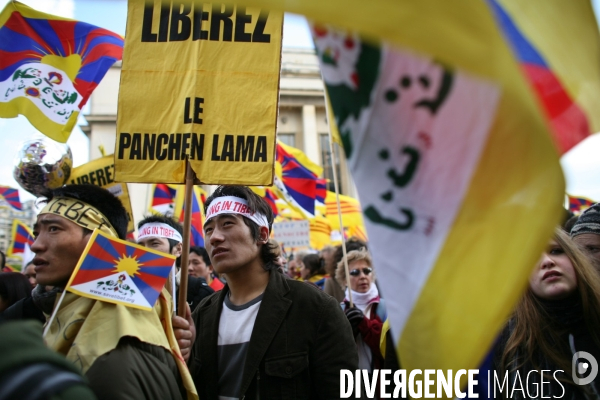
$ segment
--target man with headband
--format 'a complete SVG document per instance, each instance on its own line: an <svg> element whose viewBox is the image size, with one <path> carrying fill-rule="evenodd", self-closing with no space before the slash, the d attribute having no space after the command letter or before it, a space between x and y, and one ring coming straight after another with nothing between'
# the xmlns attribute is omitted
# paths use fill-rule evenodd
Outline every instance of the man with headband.
<svg viewBox="0 0 600 400"><path fill-rule="evenodd" d="M126 234L127 215L120 201L106 190L93 185L69 185L52 191L47 197L46 205L37 217L34 227L35 240L30 249L36 254L34 261L38 284L34 293L34 303L48 315L57 313L45 337L47 345L74 363L88 379L91 387L99 398L123 399L127 398L146 399L183 399L196 394L193 384L179 352L170 323L171 297L163 290L153 310L146 311L86 298L67 292L56 311L56 294L62 292L88 242L95 228L114 237L124 239ZM49 286L54 287L49 292L45 289Z"/></svg>
<svg viewBox="0 0 600 400"><path fill-rule="evenodd" d="M278 269L276 248L268 243L274 215L266 201L244 186L220 186L205 202L206 221L204 225L205 245L216 273L227 275L227 286L203 301L192 315L197 332L189 364L200 398L207 399L285 399L328 399L339 398L341 369L355 370L358 366L358 356L351 328L338 303L331 297L305 283L287 279Z"/></svg>
<svg viewBox="0 0 600 400"><path fill-rule="evenodd" d="M182 237L183 229L181 225L168 216L158 214L154 215L148 216L138 223L138 237L137 241L140 245L173 255L177 257L176 262L179 268L180 258L182 251ZM188 276L187 303L193 311L201 300L215 292L209 286L204 278ZM177 289L176 298L178 299L179 295L178 293L179 289L180 273L177 273L176 280Z"/></svg>

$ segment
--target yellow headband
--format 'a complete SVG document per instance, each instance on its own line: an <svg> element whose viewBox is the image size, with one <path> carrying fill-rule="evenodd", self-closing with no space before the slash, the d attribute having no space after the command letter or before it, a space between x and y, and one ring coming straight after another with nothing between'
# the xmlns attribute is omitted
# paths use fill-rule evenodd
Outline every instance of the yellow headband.
<svg viewBox="0 0 600 400"><path fill-rule="evenodd" d="M86 203L76 199L63 197L58 197L51 199L38 215L47 214L51 214L58 215L84 228L91 230L98 229L107 234L117 237L119 237L115 230L103 214L99 212L96 208Z"/></svg>

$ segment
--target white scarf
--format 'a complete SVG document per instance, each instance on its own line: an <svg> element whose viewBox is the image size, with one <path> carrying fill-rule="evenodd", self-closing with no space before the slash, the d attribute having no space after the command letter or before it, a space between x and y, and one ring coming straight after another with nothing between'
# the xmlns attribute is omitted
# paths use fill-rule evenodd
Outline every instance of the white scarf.
<svg viewBox="0 0 600 400"><path fill-rule="evenodd" d="M349 287L346 288L345 295L345 301L349 301L349 290L351 290L353 303L358 308L364 313L368 305L372 303L379 303L379 293L376 285L372 281L370 287L368 291L364 293L360 293L350 289Z"/></svg>

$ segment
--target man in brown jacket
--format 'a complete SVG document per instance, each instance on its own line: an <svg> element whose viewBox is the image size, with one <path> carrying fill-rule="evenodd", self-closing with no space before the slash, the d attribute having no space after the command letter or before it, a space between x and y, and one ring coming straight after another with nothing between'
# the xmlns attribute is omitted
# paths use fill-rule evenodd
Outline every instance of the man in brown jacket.
<svg viewBox="0 0 600 400"><path fill-rule="evenodd" d="M268 242L273 219L272 211L265 201L245 186L221 186L206 201L205 243L215 270L227 277L227 284L223 290L204 300L193 313L197 334L189 364L195 384L201 399L329 399L340 398L340 369L356 370L358 362L357 351L350 326L336 300L314 287L305 283L288 279L278 271L274 261L277 254Z"/></svg>

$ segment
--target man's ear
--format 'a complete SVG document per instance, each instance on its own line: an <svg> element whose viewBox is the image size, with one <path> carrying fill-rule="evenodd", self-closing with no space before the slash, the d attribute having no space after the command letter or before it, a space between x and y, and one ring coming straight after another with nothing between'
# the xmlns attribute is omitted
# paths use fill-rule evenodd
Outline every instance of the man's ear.
<svg viewBox="0 0 600 400"><path fill-rule="evenodd" d="M182 243L179 243L175 246L174 246L171 252L171 254L175 256L176 257L180 257L182 253Z"/></svg>
<svg viewBox="0 0 600 400"><path fill-rule="evenodd" d="M269 238L269 229L266 227L263 226L259 227L260 232L259 239L259 243L265 244L268 242Z"/></svg>

